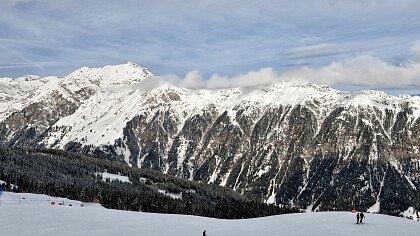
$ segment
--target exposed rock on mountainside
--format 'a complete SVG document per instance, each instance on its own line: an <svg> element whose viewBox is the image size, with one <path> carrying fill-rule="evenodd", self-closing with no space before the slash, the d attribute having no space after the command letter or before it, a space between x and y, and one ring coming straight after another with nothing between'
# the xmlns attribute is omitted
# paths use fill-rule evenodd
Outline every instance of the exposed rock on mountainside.
<svg viewBox="0 0 420 236"><path fill-rule="evenodd" d="M237 88L217 90L192 90L176 87L153 77L150 72L132 63L122 65L91 69L83 68L63 78L48 77L29 80L17 79L0 79L0 99L2 103L0 113L1 144L9 146L24 145L63 149L126 162L130 165L157 170L184 178L226 186L242 193L256 196L267 202L292 205L311 210L346 210L354 208L399 215L410 207L420 210L420 96L390 96L382 92L366 91L355 93L341 92L328 87L300 82L282 82L251 88Z"/></svg>

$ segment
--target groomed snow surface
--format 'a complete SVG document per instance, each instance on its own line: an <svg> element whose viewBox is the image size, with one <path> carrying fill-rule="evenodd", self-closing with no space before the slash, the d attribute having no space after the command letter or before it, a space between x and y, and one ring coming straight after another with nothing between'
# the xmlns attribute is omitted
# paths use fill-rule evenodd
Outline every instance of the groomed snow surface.
<svg viewBox="0 0 420 236"><path fill-rule="evenodd" d="M408 219L376 214L366 214L366 222L363 226L355 224L355 214L347 212L329 212L292 214L241 220L224 220L193 216L181 215L158 214L112 210L101 207L89 205L82 207L75 201L71 201L75 204L71 207L66 204L64 206L43 204L0 205L0 236L17 235L98 235L103 236L107 235L176 236L202 235L204 229L209 236L233 236L237 235L244 236L256 235L260 236L291 235L419 235L420 229L420 223ZM20 194L4 192L0 200L16 200L23 197L27 200L46 199L52 199L48 196L33 194ZM69 203L68 199L59 199Z"/></svg>

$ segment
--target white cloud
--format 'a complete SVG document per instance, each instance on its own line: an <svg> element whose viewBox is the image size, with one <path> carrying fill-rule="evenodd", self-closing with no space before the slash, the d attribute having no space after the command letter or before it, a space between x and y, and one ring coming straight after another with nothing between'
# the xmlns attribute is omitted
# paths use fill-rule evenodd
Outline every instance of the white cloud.
<svg viewBox="0 0 420 236"><path fill-rule="evenodd" d="M415 61L420 61L420 41L416 41L418 42L415 42L413 46L411 47L410 51Z"/></svg>
<svg viewBox="0 0 420 236"><path fill-rule="evenodd" d="M161 76L160 79L161 79L179 87L182 87L191 89L195 89L206 88L207 81L203 78L202 74L198 70L194 70L187 73L184 78L181 78L176 75L170 74Z"/></svg>
<svg viewBox="0 0 420 236"><path fill-rule="evenodd" d="M305 46L296 47L285 50L283 54L287 59L300 59L315 58L331 56L345 54L360 53L360 52L389 47L400 44L403 40L402 38L390 37L388 38L383 38L371 40L360 41L356 41L344 43L324 43L316 44Z"/></svg>
<svg viewBox="0 0 420 236"><path fill-rule="evenodd" d="M182 80L180 85L184 87L193 88L200 88L204 86L205 86L206 83L203 78L201 74L198 70L195 70L188 72L183 80Z"/></svg>
<svg viewBox="0 0 420 236"><path fill-rule="evenodd" d="M193 89L202 88L213 89L256 86L278 81L288 81L297 80L333 86L338 85L353 85L378 88L403 88L409 86L420 86L420 63L414 62L410 62L400 65L395 65L387 62L379 58L368 55L363 55L339 62L334 62L324 67L318 68L305 67L297 70L280 73L275 71L271 68L266 68L230 77L213 74L210 78L206 79L196 70L190 72L182 79L178 77L171 75L162 76L161 78L169 82L178 86Z"/></svg>
<svg viewBox="0 0 420 236"><path fill-rule="evenodd" d="M265 68L255 71L251 71L245 74L238 75L233 77L228 77L220 76L216 74L210 77L207 83L207 88L212 89L222 88L227 87L242 87L257 86L257 85L269 83L274 81L278 81L280 78L279 74L271 68Z"/></svg>
<svg viewBox="0 0 420 236"><path fill-rule="evenodd" d="M198 70L189 71L184 78L180 78L176 76L172 75L165 75L160 78L174 85L191 89L199 89L203 88L208 89L216 89L238 87L246 87L255 86L281 80L280 74L276 72L271 68L264 68L256 71L251 71L245 74L241 74L233 77L221 76L217 74L213 74L209 79L205 79Z"/></svg>
<svg viewBox="0 0 420 236"><path fill-rule="evenodd" d="M411 42L419 37L418 29L420 1L412 0L390 1L364 1L360 0L342 1L324 0L283 1L264 0L259 2L234 0L230 1L138 1L132 0L124 2L92 0L88 1L44 0L0 0L0 25L4 26L1 31L0 44L44 68L45 73L37 66L29 67L25 70L0 69L1 76L20 76L24 73L50 75L63 75L81 66L95 66L121 63L128 60L135 61L159 74L168 73L182 74L192 69L199 69L206 74L211 73L235 74L266 67L277 69L280 64L290 68L297 64L310 63L316 67L355 53L378 53L388 58L399 56L400 51L409 49ZM0 65L19 64L30 63L21 57L9 53L0 57ZM55 65L46 62L56 61ZM394 36L396 40L388 40Z"/></svg>
<svg viewBox="0 0 420 236"><path fill-rule="evenodd" d="M6 7L10 9L10 8L14 8L15 7L17 3L22 2L22 0L3 0L0 2L0 6Z"/></svg>
<svg viewBox="0 0 420 236"><path fill-rule="evenodd" d="M401 87L413 85L420 86L420 64L415 62L409 62L399 65L395 65L387 62L379 58L368 55L363 55L344 61L331 63L330 65L316 69L307 67L298 70L285 73L281 76L284 78L293 79L298 79L316 83L331 85L347 84L352 85L383 87Z"/></svg>

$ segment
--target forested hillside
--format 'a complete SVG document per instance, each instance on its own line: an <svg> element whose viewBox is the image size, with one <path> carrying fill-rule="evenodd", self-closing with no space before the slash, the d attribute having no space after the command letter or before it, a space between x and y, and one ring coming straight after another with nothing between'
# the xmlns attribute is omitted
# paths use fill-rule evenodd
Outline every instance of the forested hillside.
<svg viewBox="0 0 420 236"><path fill-rule="evenodd" d="M3 185L3 189L13 191L39 193L88 202L98 200L105 207L115 209L150 212L165 213L187 214L223 218L247 218L295 212L298 210L283 206L279 207L272 205L267 205L247 198L227 188L218 186L198 183L166 175L155 171L130 167L125 164L106 160L83 156L67 152L54 150L37 150L0 148L0 179L8 183ZM117 179L104 179L104 176L126 176L130 180L125 182Z"/></svg>

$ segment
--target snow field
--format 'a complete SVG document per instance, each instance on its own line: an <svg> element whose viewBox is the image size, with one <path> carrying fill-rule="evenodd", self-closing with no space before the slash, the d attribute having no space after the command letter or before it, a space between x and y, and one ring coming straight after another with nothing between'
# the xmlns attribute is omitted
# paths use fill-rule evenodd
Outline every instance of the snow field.
<svg viewBox="0 0 420 236"><path fill-rule="evenodd" d="M98 235L102 236L109 235L137 235L148 236L169 235L174 236L201 235L204 229L209 236L236 236L247 236L256 235L260 236L289 235L418 235L420 231L420 223L409 219L366 213L365 225L355 225L356 215L349 212L329 212L292 214L241 220L225 220L183 215L159 214L113 210L97 207L71 207L39 205L15 205L13 206L0 206L0 235ZM17 198L15 193L5 193L0 198ZM38 197L38 195L31 194L27 197Z"/></svg>

